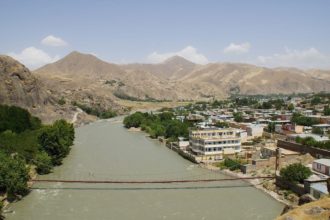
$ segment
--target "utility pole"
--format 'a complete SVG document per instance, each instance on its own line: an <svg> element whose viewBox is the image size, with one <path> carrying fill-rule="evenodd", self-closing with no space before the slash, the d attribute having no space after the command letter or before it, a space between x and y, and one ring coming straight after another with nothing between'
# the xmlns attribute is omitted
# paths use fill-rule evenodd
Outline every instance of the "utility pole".
<svg viewBox="0 0 330 220"><path fill-rule="evenodd" d="M275 175L278 170L279 170L280 166L281 151L281 149L277 147L276 150L276 154L275 169Z"/></svg>

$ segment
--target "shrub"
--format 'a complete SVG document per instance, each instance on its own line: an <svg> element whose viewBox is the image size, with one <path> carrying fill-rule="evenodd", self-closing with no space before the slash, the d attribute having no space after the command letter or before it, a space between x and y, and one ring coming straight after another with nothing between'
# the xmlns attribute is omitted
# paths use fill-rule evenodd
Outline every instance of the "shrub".
<svg viewBox="0 0 330 220"><path fill-rule="evenodd" d="M65 99L63 98L65 97L60 97L62 98L58 100L58 104L61 105L65 105L66 103Z"/></svg>
<svg viewBox="0 0 330 220"><path fill-rule="evenodd" d="M10 130L14 132L19 133L29 129L33 129L37 128L41 126L41 124L40 120L34 117L32 117L28 111L19 107L13 106L0 105L0 132L7 131L5 130Z"/></svg>
<svg viewBox="0 0 330 220"><path fill-rule="evenodd" d="M73 145L74 135L74 130L73 125L68 123L64 120L58 120L51 126L45 127L38 137L39 143L41 147L52 159L52 164L55 165L60 165L62 161L62 160L70 151L70 146Z"/></svg>
<svg viewBox="0 0 330 220"><path fill-rule="evenodd" d="M27 181L29 180L28 169L27 169L25 161L16 156L14 157L9 156L4 153L0 151L0 191L5 192L7 192L9 197L14 198L16 198L16 195L25 195L28 191Z"/></svg>
<svg viewBox="0 0 330 220"><path fill-rule="evenodd" d="M45 152L41 152L37 154L34 160L34 164L36 165L36 169L39 175L40 174L47 174L51 172L53 166L52 164L52 160L50 156Z"/></svg>
<svg viewBox="0 0 330 220"><path fill-rule="evenodd" d="M311 170L307 167L300 163L294 163L280 170L280 175L284 180L295 183L303 183L304 179L307 179L310 175L311 177L312 173Z"/></svg>

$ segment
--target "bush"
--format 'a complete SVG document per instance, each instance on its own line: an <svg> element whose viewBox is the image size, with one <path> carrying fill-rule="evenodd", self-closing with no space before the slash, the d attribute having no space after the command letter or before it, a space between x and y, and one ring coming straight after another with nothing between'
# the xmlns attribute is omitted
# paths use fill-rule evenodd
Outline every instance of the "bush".
<svg viewBox="0 0 330 220"><path fill-rule="evenodd" d="M74 130L73 125L68 123L64 120L58 120L51 126L45 127L38 137L39 143L41 147L52 159L52 164L55 165L60 165L62 161L62 160L70 151L70 146L73 145L74 135Z"/></svg>
<svg viewBox="0 0 330 220"><path fill-rule="evenodd" d="M45 152L41 152L37 154L34 160L34 164L36 165L36 170L38 173L39 174L47 174L51 172L53 166L52 163L52 158Z"/></svg>
<svg viewBox="0 0 330 220"><path fill-rule="evenodd" d="M226 122L216 122L215 126L219 128L229 128L229 124Z"/></svg>
<svg viewBox="0 0 330 220"><path fill-rule="evenodd" d="M106 110L108 111L100 112L98 116L99 117L102 119L105 119L112 118L117 116L117 113L111 110Z"/></svg>
<svg viewBox="0 0 330 220"><path fill-rule="evenodd" d="M294 113L291 119L291 122L295 123L299 125L307 126L311 126L315 124L318 124L319 122L318 120L313 118L307 117L304 116L298 113Z"/></svg>
<svg viewBox="0 0 330 220"><path fill-rule="evenodd" d="M99 107L97 108L88 106L84 104L78 103L74 101L72 104L73 105L78 107L86 113L90 115L93 115L98 117L102 119L112 118L113 117L117 116L117 113L114 111L110 109L105 110Z"/></svg>
<svg viewBox="0 0 330 220"><path fill-rule="evenodd" d="M65 99L63 98L65 97L60 97L62 98L58 100L58 104L61 105L65 105L66 103Z"/></svg>
<svg viewBox="0 0 330 220"><path fill-rule="evenodd" d="M124 122L124 126L127 128L135 127L135 128L139 127L143 130L150 134L151 137L156 138L159 136L164 136L167 138L171 138L175 141L179 136L188 137L189 133L188 129L190 125L187 121L182 122L173 118L173 114L169 112L165 112L155 115L146 113L137 112L129 116L125 117Z"/></svg>
<svg viewBox="0 0 330 220"><path fill-rule="evenodd" d="M226 157L223 161L218 164L219 167L223 169L228 169L232 171L237 170L239 170L241 166L242 162L240 160L236 160L227 158Z"/></svg>
<svg viewBox="0 0 330 220"><path fill-rule="evenodd" d="M243 114L240 112L236 112L238 113L233 113L234 119L236 122L243 122Z"/></svg>
<svg viewBox="0 0 330 220"><path fill-rule="evenodd" d="M31 162L31 161L39 151L40 147L39 145L37 135L38 137L39 130L27 130L21 133L15 133L9 130L6 131L0 134L0 143L1 149L9 155L12 154L16 153L23 157L27 162Z"/></svg>
<svg viewBox="0 0 330 220"><path fill-rule="evenodd" d="M285 180L289 182L296 183L303 183L304 179L307 179L310 175L311 177L312 173L311 170L307 167L300 163L294 163L296 164L292 164L280 170L280 176Z"/></svg>
<svg viewBox="0 0 330 220"><path fill-rule="evenodd" d="M27 181L29 180L28 169L27 169L25 161L16 156L14 157L9 156L4 153L0 151L0 191L3 192L7 192L9 197L14 198L18 195L23 195L27 194L28 190Z"/></svg>
<svg viewBox="0 0 330 220"><path fill-rule="evenodd" d="M19 107L13 106L0 105L0 133L7 130L10 130L14 132L19 133L29 129L34 129L38 128L42 125L41 124L40 120L34 117L32 117L28 111Z"/></svg>

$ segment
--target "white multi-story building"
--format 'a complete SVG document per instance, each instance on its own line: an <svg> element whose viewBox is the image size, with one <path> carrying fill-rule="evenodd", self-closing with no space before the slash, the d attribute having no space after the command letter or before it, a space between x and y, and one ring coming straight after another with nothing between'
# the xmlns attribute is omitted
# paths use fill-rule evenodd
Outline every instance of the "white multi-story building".
<svg viewBox="0 0 330 220"><path fill-rule="evenodd" d="M230 128L207 128L200 130L191 130L189 136L190 148L193 153L201 160L218 160L222 159L224 155L229 154L233 154L237 153L241 151L241 142L240 131L236 129Z"/></svg>

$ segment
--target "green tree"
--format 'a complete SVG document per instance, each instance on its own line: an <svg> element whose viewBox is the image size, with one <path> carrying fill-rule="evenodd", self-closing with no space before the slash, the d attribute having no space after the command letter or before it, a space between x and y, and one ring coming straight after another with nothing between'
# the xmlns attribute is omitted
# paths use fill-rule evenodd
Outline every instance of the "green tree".
<svg viewBox="0 0 330 220"><path fill-rule="evenodd" d="M304 179L307 179L310 175L311 177L312 173L311 170L307 167L300 163L294 163L280 170L280 176L285 180L294 183L303 183Z"/></svg>
<svg viewBox="0 0 330 220"><path fill-rule="evenodd" d="M236 122L243 122L243 114L240 112L235 112L237 113L233 113L234 119Z"/></svg>
<svg viewBox="0 0 330 220"><path fill-rule="evenodd" d="M287 108L288 108L289 111L293 111L294 109L294 105L291 103L290 103Z"/></svg>
<svg viewBox="0 0 330 220"><path fill-rule="evenodd" d="M109 109L103 112L100 112L98 117L102 118L100 119L105 119L112 118L118 115L117 114L116 112L111 110L112 109Z"/></svg>
<svg viewBox="0 0 330 220"><path fill-rule="evenodd" d="M215 126L221 128L228 128L229 126L230 125L226 122L218 122L220 121L216 122Z"/></svg>
<svg viewBox="0 0 330 220"><path fill-rule="evenodd" d="M312 133L316 134L323 135L324 133L322 129L318 127L313 127L312 129Z"/></svg>
<svg viewBox="0 0 330 220"><path fill-rule="evenodd" d="M165 134L165 127L163 125L159 124L152 124L150 128L150 131L147 133L150 133L150 135L152 138L156 138L160 136L164 136Z"/></svg>
<svg viewBox="0 0 330 220"><path fill-rule="evenodd" d="M317 124L320 122L316 119L304 116L298 113L293 113L291 120L291 122L295 123L299 125L307 126L311 126L315 124Z"/></svg>
<svg viewBox="0 0 330 220"><path fill-rule="evenodd" d="M314 105L320 104L322 100L321 99L319 96L315 96L311 101L311 104Z"/></svg>
<svg viewBox="0 0 330 220"><path fill-rule="evenodd" d="M3 192L7 192L9 197L14 199L17 195L25 195L28 191L27 181L29 180L28 169L26 166L25 161L16 156L14 157L9 156L6 154L0 151L0 191Z"/></svg>
<svg viewBox="0 0 330 220"><path fill-rule="evenodd" d="M45 152L41 152L37 154L34 160L34 164L36 165L36 169L39 175L40 174L47 174L51 172L53 166L51 157Z"/></svg>
<svg viewBox="0 0 330 220"><path fill-rule="evenodd" d="M324 114L325 116L329 116L330 114L330 107L329 106L325 106L324 109Z"/></svg>
<svg viewBox="0 0 330 220"><path fill-rule="evenodd" d="M41 147L52 159L53 166L54 165L60 165L62 161L62 160L70 151L70 146L73 145L74 135L74 130L73 125L68 123L64 120L58 120L51 126L45 127L38 137L39 143Z"/></svg>
<svg viewBox="0 0 330 220"><path fill-rule="evenodd" d="M32 117L28 111L19 107L13 106L0 105L0 132L7 131L5 130L10 130L14 132L19 133L32 128L40 126L40 120L34 117Z"/></svg>
<svg viewBox="0 0 330 220"><path fill-rule="evenodd" d="M272 106L271 102L263 102L262 105L262 109L268 109L272 108Z"/></svg>
<svg viewBox="0 0 330 220"><path fill-rule="evenodd" d="M271 122L272 123L269 123L267 128L268 132L272 133L275 132L275 123Z"/></svg>
<svg viewBox="0 0 330 220"><path fill-rule="evenodd" d="M140 127L142 123L145 119L143 113L139 112L137 112L129 116L125 117L123 122L125 127L127 128L136 127L134 128Z"/></svg>
<svg viewBox="0 0 330 220"><path fill-rule="evenodd" d="M165 136L168 138L173 138L175 139L181 136L186 138L189 136L188 125L177 120L171 120L166 127Z"/></svg>

